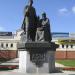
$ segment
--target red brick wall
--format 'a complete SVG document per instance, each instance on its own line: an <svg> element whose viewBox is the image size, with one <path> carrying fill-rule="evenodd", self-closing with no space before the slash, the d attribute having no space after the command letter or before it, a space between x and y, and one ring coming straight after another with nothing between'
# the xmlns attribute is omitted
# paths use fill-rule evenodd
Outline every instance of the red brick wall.
<svg viewBox="0 0 75 75"><path fill-rule="evenodd" d="M15 50L0 50L0 59L12 59L17 57L17 51Z"/></svg>
<svg viewBox="0 0 75 75"><path fill-rule="evenodd" d="M67 54L67 59L75 59L75 51L68 51Z"/></svg>
<svg viewBox="0 0 75 75"><path fill-rule="evenodd" d="M56 51L56 56L55 54L56 59L65 59L66 57L66 52L62 51Z"/></svg>
<svg viewBox="0 0 75 75"><path fill-rule="evenodd" d="M75 59L75 51L66 51L68 52L64 51L56 51L56 56L55 54L56 59Z"/></svg>
<svg viewBox="0 0 75 75"><path fill-rule="evenodd" d="M64 51L56 51L55 57L57 58L55 59L75 59L75 51L66 51L68 52ZM11 59L16 58L18 54L17 50L0 50L0 59L3 59L1 58L6 59Z"/></svg>
<svg viewBox="0 0 75 75"><path fill-rule="evenodd" d="M9 55L11 59L12 59L17 57L17 51L15 50L16 51L11 50L13 51L9 51Z"/></svg>

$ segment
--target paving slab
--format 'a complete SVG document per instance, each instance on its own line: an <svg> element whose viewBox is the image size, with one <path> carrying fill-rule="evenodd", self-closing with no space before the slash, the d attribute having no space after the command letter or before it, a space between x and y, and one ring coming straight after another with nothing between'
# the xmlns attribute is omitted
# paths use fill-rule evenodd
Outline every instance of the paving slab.
<svg viewBox="0 0 75 75"><path fill-rule="evenodd" d="M72 72L69 71L66 71L63 73L54 73L46 74L48 73L40 74L39 73L33 74L29 74L18 72L0 72L0 75L75 75L75 72L70 71Z"/></svg>
<svg viewBox="0 0 75 75"><path fill-rule="evenodd" d="M20 72L19 69L15 69L15 70L2 71L1 70L0 75L75 75L75 71L62 71L62 73L28 73Z"/></svg>

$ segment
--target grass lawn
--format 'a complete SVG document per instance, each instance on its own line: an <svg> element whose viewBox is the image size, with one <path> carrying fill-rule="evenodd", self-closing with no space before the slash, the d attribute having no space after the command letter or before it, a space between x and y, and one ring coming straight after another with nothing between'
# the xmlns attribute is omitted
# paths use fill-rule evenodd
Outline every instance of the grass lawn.
<svg viewBox="0 0 75 75"><path fill-rule="evenodd" d="M75 67L75 60L56 60L56 62L64 65L64 66Z"/></svg>

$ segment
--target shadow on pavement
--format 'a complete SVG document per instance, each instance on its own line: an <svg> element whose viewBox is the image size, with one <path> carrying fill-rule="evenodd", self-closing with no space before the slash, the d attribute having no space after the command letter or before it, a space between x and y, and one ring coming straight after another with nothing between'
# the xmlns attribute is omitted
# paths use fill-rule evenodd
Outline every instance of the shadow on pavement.
<svg viewBox="0 0 75 75"><path fill-rule="evenodd" d="M52 73L63 73L63 71L59 68L55 68L55 71Z"/></svg>

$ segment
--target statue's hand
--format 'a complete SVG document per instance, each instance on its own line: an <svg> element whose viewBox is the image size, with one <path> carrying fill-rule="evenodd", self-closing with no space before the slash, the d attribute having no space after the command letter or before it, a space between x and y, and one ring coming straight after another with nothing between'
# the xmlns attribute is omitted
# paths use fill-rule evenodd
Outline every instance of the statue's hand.
<svg viewBox="0 0 75 75"><path fill-rule="evenodd" d="M36 29L39 31L43 31L43 29L44 28L40 27Z"/></svg>
<svg viewBox="0 0 75 75"><path fill-rule="evenodd" d="M26 34L26 32L23 33Z"/></svg>

